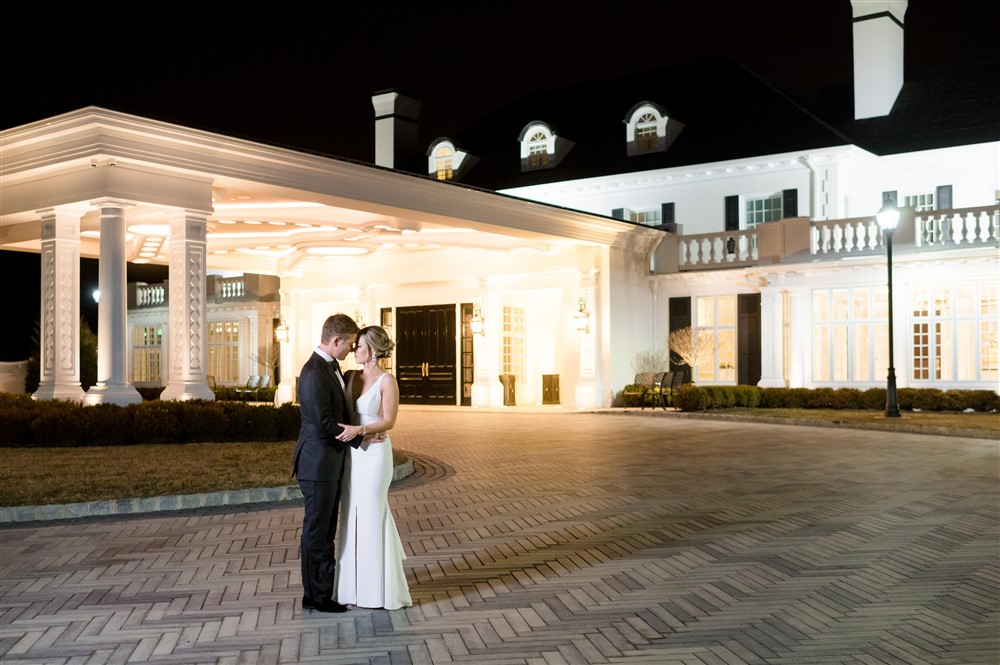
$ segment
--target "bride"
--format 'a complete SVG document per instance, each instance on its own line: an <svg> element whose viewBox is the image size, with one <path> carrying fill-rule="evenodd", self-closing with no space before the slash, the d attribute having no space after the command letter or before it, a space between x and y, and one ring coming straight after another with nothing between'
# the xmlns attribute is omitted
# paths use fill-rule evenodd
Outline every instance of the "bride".
<svg viewBox="0 0 1000 665"><path fill-rule="evenodd" d="M388 432L394 425L398 411L399 393L395 378L378 366L378 358L388 358L394 346L385 330L378 326L368 326L359 331L354 357L361 369L346 372L346 394L355 406L357 423L352 425L341 424L345 431L337 438L348 442L360 433L366 437L359 448L350 448L341 485L341 508L335 581L336 599L344 605L392 610L411 606L412 602L402 564L405 554L387 499L393 471L392 450Z"/></svg>

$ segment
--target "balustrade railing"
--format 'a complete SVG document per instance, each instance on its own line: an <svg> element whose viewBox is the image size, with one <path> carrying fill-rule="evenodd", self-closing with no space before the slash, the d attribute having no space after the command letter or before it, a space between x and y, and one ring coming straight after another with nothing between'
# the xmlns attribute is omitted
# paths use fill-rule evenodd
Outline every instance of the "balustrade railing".
<svg viewBox="0 0 1000 665"><path fill-rule="evenodd" d="M918 249L927 250L949 249L958 246L989 244L1000 241L1000 206L987 206L955 210L929 211L918 213L916 217L915 244Z"/></svg>
<svg viewBox="0 0 1000 665"><path fill-rule="evenodd" d="M158 284L154 285L136 285L136 305L139 307L158 307L166 304L166 290L163 284Z"/></svg>
<svg viewBox="0 0 1000 665"><path fill-rule="evenodd" d="M786 219L761 225L749 230L673 236L677 246L677 271L711 270L752 265L765 261L776 263L823 259L836 260L882 254L884 242L881 230L873 216L815 221L799 218ZM906 246L922 251L1000 246L1000 204L990 206L916 213L908 212L894 236L894 248L905 251Z"/></svg>
<svg viewBox="0 0 1000 665"><path fill-rule="evenodd" d="M216 285L217 291L216 296L222 299L230 299L241 298L246 295L246 280L242 277L234 277L230 278L223 278L218 281Z"/></svg>
<svg viewBox="0 0 1000 665"><path fill-rule="evenodd" d="M720 233L698 234L679 236L678 240L679 258L679 269L684 270L692 270L751 265L757 261L757 230L745 230Z"/></svg>
<svg viewBox="0 0 1000 665"><path fill-rule="evenodd" d="M833 255L839 257L849 254L864 254L875 253L883 244L881 230L873 216L867 217L811 222L810 237L811 241L810 251L811 255Z"/></svg>

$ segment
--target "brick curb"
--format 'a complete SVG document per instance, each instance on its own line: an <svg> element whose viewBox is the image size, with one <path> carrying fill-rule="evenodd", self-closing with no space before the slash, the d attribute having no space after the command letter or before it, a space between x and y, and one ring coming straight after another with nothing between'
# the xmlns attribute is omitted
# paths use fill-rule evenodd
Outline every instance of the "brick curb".
<svg viewBox="0 0 1000 665"><path fill-rule="evenodd" d="M297 485L269 488L258 488L190 494L47 505L0 507L0 524L8 523L46 521L102 516L142 514L221 506L289 501L303 498ZM392 481L394 482L413 474L414 466L412 458L408 458L405 462L394 467Z"/></svg>

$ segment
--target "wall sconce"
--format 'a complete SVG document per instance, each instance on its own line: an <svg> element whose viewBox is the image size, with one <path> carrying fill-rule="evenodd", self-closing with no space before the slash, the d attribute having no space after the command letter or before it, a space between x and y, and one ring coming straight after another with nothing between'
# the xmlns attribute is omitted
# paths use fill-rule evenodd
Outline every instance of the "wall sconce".
<svg viewBox="0 0 1000 665"><path fill-rule="evenodd" d="M289 328L283 316L277 326L275 326L274 331L275 338L280 342L284 343L288 343L290 335Z"/></svg>
<svg viewBox="0 0 1000 665"><path fill-rule="evenodd" d="M576 331L588 333L589 331L589 315L585 298L581 296L578 301L578 311L574 317Z"/></svg>
<svg viewBox="0 0 1000 665"><path fill-rule="evenodd" d="M473 334L483 335L484 327L484 319L483 321L481 306L477 303L473 303L473 313L470 322L470 327Z"/></svg>
<svg viewBox="0 0 1000 665"><path fill-rule="evenodd" d="M364 316L360 309L356 307L354 314L354 319L357 324L361 328L365 327Z"/></svg>

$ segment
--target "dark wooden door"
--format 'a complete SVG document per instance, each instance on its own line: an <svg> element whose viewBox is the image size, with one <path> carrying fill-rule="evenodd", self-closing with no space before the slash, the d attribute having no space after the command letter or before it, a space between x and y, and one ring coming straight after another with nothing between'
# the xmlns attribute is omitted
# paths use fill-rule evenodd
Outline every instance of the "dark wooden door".
<svg viewBox="0 0 1000 665"><path fill-rule="evenodd" d="M760 294L739 294L738 299L737 383L741 385L757 385L761 377L761 346L760 313L761 299Z"/></svg>
<svg viewBox="0 0 1000 665"><path fill-rule="evenodd" d="M400 387L400 404L456 404L456 310L453 304L397 308L396 319L398 333L397 362L397 380Z"/></svg>

